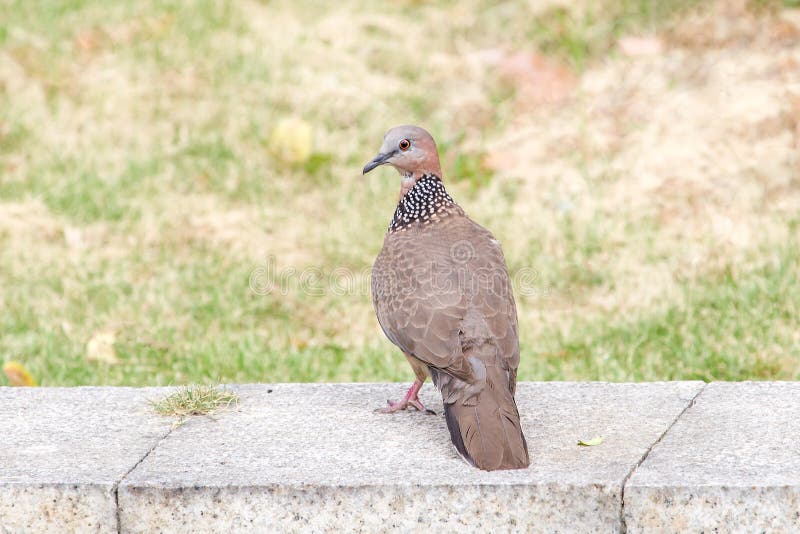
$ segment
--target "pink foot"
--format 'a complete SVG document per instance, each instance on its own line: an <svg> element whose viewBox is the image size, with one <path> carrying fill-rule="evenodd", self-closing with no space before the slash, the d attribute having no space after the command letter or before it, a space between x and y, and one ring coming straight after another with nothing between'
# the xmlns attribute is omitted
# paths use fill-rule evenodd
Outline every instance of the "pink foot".
<svg viewBox="0 0 800 534"><path fill-rule="evenodd" d="M423 383L417 380L411 386L402 400L398 401L387 400L388 405L387 407L376 410L376 412L389 414L399 411L406 410L410 407L412 407L418 411L423 413L436 415L434 411L426 408L421 402L418 397L418 392Z"/></svg>

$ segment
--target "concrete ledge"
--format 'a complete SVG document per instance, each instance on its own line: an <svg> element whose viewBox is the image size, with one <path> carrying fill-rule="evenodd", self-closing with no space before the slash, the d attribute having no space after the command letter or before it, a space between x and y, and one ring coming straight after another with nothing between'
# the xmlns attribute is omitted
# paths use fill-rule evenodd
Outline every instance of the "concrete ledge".
<svg viewBox="0 0 800 534"><path fill-rule="evenodd" d="M721 525L740 532L800 532L800 383L763 383L714 383L707 386L694 404L675 425L632 476L625 490L625 514L629 532L678 531L713 531Z"/></svg>
<svg viewBox="0 0 800 534"><path fill-rule="evenodd" d="M618 530L621 525L621 493L624 480L649 449L699 391L701 383L641 384L520 384L517 397L535 467L524 471L486 473L464 464L450 444L437 391L426 387L423 401L441 415L429 416L412 412L390 416L372 413L374 408L403 393L402 385L330 384L247 386L239 388L242 400L237 411L217 420L200 419L175 431L120 485L121 525L135 532L149 532L164 524L179 525L181 530L250 530L254 531L325 530L328 525L347 525L370 533L380 529L404 531L419 527L441 530ZM604 435L603 447L578 448L577 438Z"/></svg>
<svg viewBox="0 0 800 534"><path fill-rule="evenodd" d="M164 393L157 389L109 388L0 388L0 532L117 532L117 486L124 476L138 464L170 430L170 421L154 416L148 409L146 399Z"/></svg>
<svg viewBox="0 0 800 534"><path fill-rule="evenodd" d="M287 384L238 386L240 406L213 418L199 417L170 432L171 420L152 415L145 400L167 394L165 389L91 388L59 389L0 389L0 532L303 531L313 530L406 531L413 529L519 531L596 531L767 530L791 530L798 522L800 384L711 384L676 382L636 384L574 383L524 383L519 386L518 401L534 464L526 471L488 473L475 470L460 460L450 445L437 394L429 384L423 390L423 400L440 413L436 417L411 412L389 416L372 413L373 408L404 391L401 384ZM576 440L600 434L605 440L599 447L577 447Z"/></svg>

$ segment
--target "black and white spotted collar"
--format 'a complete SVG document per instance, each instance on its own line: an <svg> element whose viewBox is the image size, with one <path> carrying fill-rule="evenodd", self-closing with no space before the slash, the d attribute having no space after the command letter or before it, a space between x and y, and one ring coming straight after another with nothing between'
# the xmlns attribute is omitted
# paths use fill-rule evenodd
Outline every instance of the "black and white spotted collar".
<svg viewBox="0 0 800 534"><path fill-rule="evenodd" d="M389 233L406 229L413 224L418 223L426 224L432 221L436 215L451 211L455 208L461 210L447 192L440 177L432 174L424 174L399 201L393 218L388 229Z"/></svg>

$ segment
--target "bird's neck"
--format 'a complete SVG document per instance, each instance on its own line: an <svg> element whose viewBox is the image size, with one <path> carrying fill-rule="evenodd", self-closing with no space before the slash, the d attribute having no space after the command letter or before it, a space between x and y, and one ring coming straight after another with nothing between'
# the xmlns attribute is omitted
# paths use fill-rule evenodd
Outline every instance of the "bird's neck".
<svg viewBox="0 0 800 534"><path fill-rule="evenodd" d="M418 181L426 177L431 176L439 177L441 180L442 173L437 159L433 162L428 161L425 166L420 166L415 172L405 171L401 171L401 189L399 199L402 199L414 186Z"/></svg>
<svg viewBox="0 0 800 534"><path fill-rule="evenodd" d="M401 201L404 196L411 190L416 183L423 175L416 175L412 173L406 173L401 175L401 188L398 200Z"/></svg>
<svg viewBox="0 0 800 534"><path fill-rule="evenodd" d="M403 230L414 224L420 223L425 224L449 212L460 209L447 192L440 177L434 174L424 174L420 177L415 178L407 190L403 192L388 230L390 233Z"/></svg>

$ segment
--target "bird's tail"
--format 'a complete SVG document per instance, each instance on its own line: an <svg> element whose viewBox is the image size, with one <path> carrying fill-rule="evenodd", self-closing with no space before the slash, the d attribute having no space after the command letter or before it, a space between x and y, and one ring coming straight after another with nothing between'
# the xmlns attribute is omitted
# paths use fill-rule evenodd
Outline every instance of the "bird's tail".
<svg viewBox="0 0 800 534"><path fill-rule="evenodd" d="M529 455L526 441L521 428L519 412L509 385L509 376L506 370L493 366L487 366L486 384L478 396L463 403L460 398L449 404L446 399L444 406L446 420L453 444L464 459L478 468L485 470L521 469L529 466Z"/></svg>

